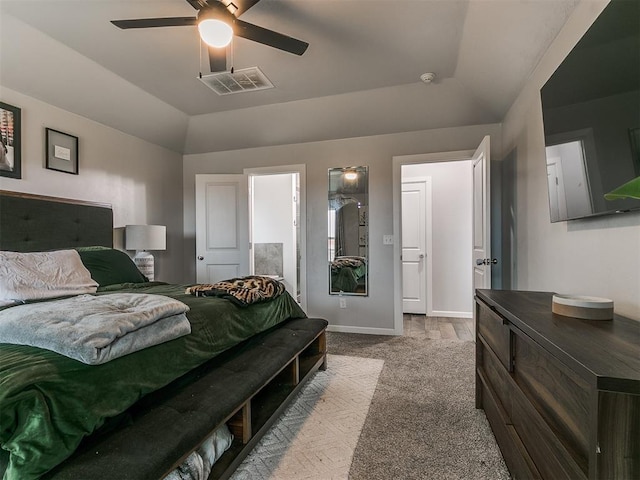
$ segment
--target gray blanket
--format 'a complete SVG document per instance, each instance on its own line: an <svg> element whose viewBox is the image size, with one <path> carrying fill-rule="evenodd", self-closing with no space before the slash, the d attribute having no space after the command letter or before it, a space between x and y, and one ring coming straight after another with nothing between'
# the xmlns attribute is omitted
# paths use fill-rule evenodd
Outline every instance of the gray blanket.
<svg viewBox="0 0 640 480"><path fill-rule="evenodd" d="M190 325L185 314L189 308L183 303L166 296L145 294L116 293L102 296L83 295L62 299L16 306L0 311L0 343L27 345L47 349L91 365L101 364L121 356L191 333Z"/></svg>

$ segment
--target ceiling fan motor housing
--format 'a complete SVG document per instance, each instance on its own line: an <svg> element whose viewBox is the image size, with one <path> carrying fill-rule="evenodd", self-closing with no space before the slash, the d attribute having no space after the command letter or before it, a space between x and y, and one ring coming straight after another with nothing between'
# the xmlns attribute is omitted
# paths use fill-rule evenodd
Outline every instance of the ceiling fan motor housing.
<svg viewBox="0 0 640 480"><path fill-rule="evenodd" d="M232 27L236 17L221 3L214 3L205 8L198 11L197 16L197 23L206 19L215 19L224 21Z"/></svg>

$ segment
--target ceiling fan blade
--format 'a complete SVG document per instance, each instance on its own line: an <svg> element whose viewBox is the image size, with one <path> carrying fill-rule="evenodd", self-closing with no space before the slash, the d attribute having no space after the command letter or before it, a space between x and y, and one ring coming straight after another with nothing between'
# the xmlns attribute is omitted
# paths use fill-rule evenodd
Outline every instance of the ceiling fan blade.
<svg viewBox="0 0 640 480"><path fill-rule="evenodd" d="M187 0L187 1L194 9L199 10L208 6L207 1L205 0Z"/></svg>
<svg viewBox="0 0 640 480"><path fill-rule="evenodd" d="M209 47L208 49L209 53L209 57L210 67L211 72L218 72L227 70L227 53L228 47L219 48Z"/></svg>
<svg viewBox="0 0 640 480"><path fill-rule="evenodd" d="M302 55L306 50L309 45L308 43L279 33L271 30L236 19L234 23L234 34L238 36L288 52L298 55Z"/></svg>
<svg viewBox="0 0 640 480"><path fill-rule="evenodd" d="M220 0L224 5L228 7L231 2L238 8L234 11L231 12L237 17L248 10L261 0Z"/></svg>
<svg viewBox="0 0 640 480"><path fill-rule="evenodd" d="M196 25L196 17L171 17L169 18L154 18L142 19L114 20L110 22L121 29L145 28L156 27L183 26L191 26Z"/></svg>

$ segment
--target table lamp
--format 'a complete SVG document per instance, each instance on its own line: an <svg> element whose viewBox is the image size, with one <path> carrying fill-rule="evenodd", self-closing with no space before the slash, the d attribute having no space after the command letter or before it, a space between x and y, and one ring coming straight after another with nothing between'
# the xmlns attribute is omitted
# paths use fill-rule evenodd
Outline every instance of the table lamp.
<svg viewBox="0 0 640 480"><path fill-rule="evenodd" d="M148 250L166 250L166 226L158 225L126 225L125 230L125 248L128 250L136 250L136 254L133 260L140 272L147 277L150 281L154 281L154 257Z"/></svg>

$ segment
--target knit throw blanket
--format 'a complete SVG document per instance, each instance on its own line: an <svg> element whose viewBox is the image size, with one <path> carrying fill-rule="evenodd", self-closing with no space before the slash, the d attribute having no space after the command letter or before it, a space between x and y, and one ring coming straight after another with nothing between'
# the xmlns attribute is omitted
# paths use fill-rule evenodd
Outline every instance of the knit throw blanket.
<svg viewBox="0 0 640 480"><path fill-rule="evenodd" d="M224 298L229 300L238 306L245 307L252 304L271 300L281 295L285 292L285 287L283 283L270 277L262 276L246 276L222 281L212 284L200 284L191 286L186 289L186 293L198 296L214 296Z"/></svg>

